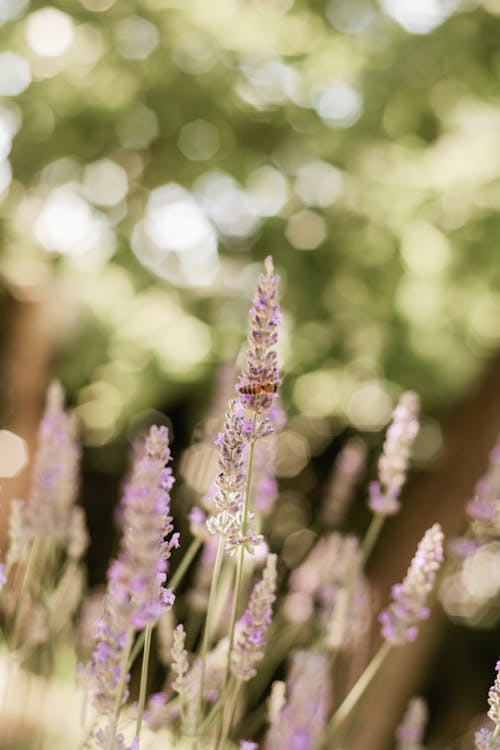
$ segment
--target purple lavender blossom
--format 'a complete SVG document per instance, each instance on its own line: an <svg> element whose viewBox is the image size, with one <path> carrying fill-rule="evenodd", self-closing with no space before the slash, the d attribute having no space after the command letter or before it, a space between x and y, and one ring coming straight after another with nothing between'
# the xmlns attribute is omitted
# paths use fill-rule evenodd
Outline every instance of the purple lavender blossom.
<svg viewBox="0 0 500 750"><path fill-rule="evenodd" d="M0 563L0 590L6 583L7 582L7 578L5 574L5 567L6 567L4 563Z"/></svg>
<svg viewBox="0 0 500 750"><path fill-rule="evenodd" d="M248 442L264 437L269 434L270 428L265 418L256 428L252 421L246 417L242 403L236 400L230 400L226 414L223 432L219 433L216 443L219 450L218 468L219 472L215 480L216 490L213 501L219 513L207 520L207 527L210 532L224 537L226 550L232 554L244 544L250 552L261 539L255 533L252 523L252 514L248 513L244 531L242 519L243 500L246 482L245 461L245 453Z"/></svg>
<svg viewBox="0 0 500 750"><path fill-rule="evenodd" d="M78 490L78 473L80 454L80 449L76 439L76 424L74 416L65 412L63 407L64 395L59 382L54 382L49 386L46 408L41 421L38 434L38 447L35 459L31 489L24 508L24 517L28 533L31 538L50 537L62 544L66 543L72 523L72 513Z"/></svg>
<svg viewBox="0 0 500 750"><path fill-rule="evenodd" d="M407 475L411 447L418 432L419 426L418 422L419 402L418 396L414 392L408 391L402 394L396 408L393 413L393 420L387 431L382 454L379 460L379 480L369 484L369 505L373 512L383 515L392 515L398 512L400 508L399 497Z"/></svg>
<svg viewBox="0 0 500 750"><path fill-rule="evenodd" d="M265 260L265 274L260 274L257 288L249 315L250 319L250 332L248 338L249 348L246 353L247 365L240 378L237 387L240 392L240 398L245 407L257 413L266 412L272 405L280 382L277 355L275 349L278 339L278 325L281 319L280 309L278 303L278 295L279 277L274 274L272 258L268 256ZM242 393L241 389L256 386L259 391L254 394ZM268 385L269 389L265 391L259 389L264 384Z"/></svg>
<svg viewBox="0 0 500 750"><path fill-rule="evenodd" d="M172 519L170 515L170 492L175 481L171 469L165 466L171 458L168 442L168 431L166 427L152 426L146 440L146 454L135 464L131 480L125 488L123 499L124 534L118 559L112 564L108 573L108 579L115 582L127 592L130 598L131 623L135 630L141 630L158 619L164 607L173 606L174 594L162 586L166 580L171 549L179 547L179 533L174 533L166 540L173 530Z"/></svg>
<svg viewBox="0 0 500 750"><path fill-rule="evenodd" d="M94 699L101 713L110 713L114 708L121 676L122 655L130 645L131 634L144 628L157 620L164 609L173 606L174 594L164 587L171 549L178 546L178 534L174 534L167 540L173 529L169 513L170 505L169 493L174 483L171 468L164 468L170 459L167 428L152 426L145 443L145 454L136 458L131 478L124 491L123 504L124 533L121 543L118 559L112 563L108 572L108 585L104 613L97 626L97 644L92 658L91 669Z"/></svg>
<svg viewBox="0 0 500 750"><path fill-rule="evenodd" d="M240 750L258 750L258 744L255 742L246 740L242 740L240 744Z"/></svg>
<svg viewBox="0 0 500 750"><path fill-rule="evenodd" d="M291 671L287 683L288 700L278 713L271 715L271 724L265 740L265 750L316 750L320 747L321 736L327 721L331 701L330 692L330 666L328 657L323 653L308 651L300 651L294 655Z"/></svg>
<svg viewBox="0 0 500 750"><path fill-rule="evenodd" d="M474 738L476 747L479 750L500 750L500 735L494 737L494 730L488 727L483 727L476 731Z"/></svg>
<svg viewBox="0 0 500 750"><path fill-rule="evenodd" d="M475 733L475 741L476 747L480 750L499 750L500 746L500 661L497 661L495 668L497 673L495 681L489 690L488 695L488 699L489 709L487 715L494 724L494 728L483 727Z"/></svg>
<svg viewBox="0 0 500 750"><path fill-rule="evenodd" d="M470 521L472 534L480 544L492 537L498 536L500 528L500 440L490 452L488 470L475 485L473 498L466 504L466 511Z"/></svg>
<svg viewBox="0 0 500 750"><path fill-rule="evenodd" d="M272 619L272 605L275 599L276 581L276 569L277 559L276 555L270 554L267 558L266 566L261 580L255 586L250 597L248 607L238 624L237 635L231 657L231 671L236 678L243 681L248 681L257 674L256 665L263 657L265 648L265 636Z"/></svg>
<svg viewBox="0 0 500 750"><path fill-rule="evenodd" d="M437 572L443 560L443 534L439 524L434 524L425 534L418 546L416 554L412 560L406 576L402 583L392 586L392 602L379 616L379 620L382 625L382 635L389 642L393 644L402 644L415 639L418 633L417 621L428 619L429 611L425 604L428 596L433 588Z"/></svg>

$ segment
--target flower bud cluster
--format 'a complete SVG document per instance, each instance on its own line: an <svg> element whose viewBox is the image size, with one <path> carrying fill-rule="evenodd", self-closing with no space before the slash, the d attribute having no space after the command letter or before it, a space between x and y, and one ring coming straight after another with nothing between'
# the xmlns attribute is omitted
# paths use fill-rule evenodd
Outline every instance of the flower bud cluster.
<svg viewBox="0 0 500 750"><path fill-rule="evenodd" d="M488 693L488 697L489 709L487 715L494 722L495 728L483 727L475 733L475 743L478 750L500 750L500 659L496 664L495 669L497 673L495 681Z"/></svg>
<svg viewBox="0 0 500 750"><path fill-rule="evenodd" d="M331 701L330 690L330 665L328 657L320 652L300 651L294 654L290 675L287 681L288 699L281 711L274 717L265 739L264 750L288 750L297 748L311 750L318 750L321 736L327 720Z"/></svg>
<svg viewBox="0 0 500 750"><path fill-rule="evenodd" d="M485 542L500 535L500 440L490 452L488 470L477 483L474 489L474 497L466 504L466 512L470 522L470 531L473 536L454 541L454 549L462 550L468 554L474 553Z"/></svg>
<svg viewBox="0 0 500 750"><path fill-rule="evenodd" d="M168 561L172 549L179 547L179 534L175 533L167 540L173 530L172 519L170 515L170 492L175 481L171 469L165 467L171 458L168 442L168 431L166 427L152 426L146 440L145 454L136 461L130 482L126 485L122 502L124 529L119 557L112 565L108 573L109 580L116 583L122 592L128 592L132 626L137 630L141 630L158 619L164 607L172 606L174 599L172 592L163 587L168 572Z"/></svg>
<svg viewBox="0 0 500 750"><path fill-rule="evenodd" d="M186 634L183 627L180 623L174 630L172 649L172 662L171 667L176 676L175 680L172 684L172 688L178 693L182 695L189 691L189 685L186 680L186 674L189 668L189 664L187 656L187 652L184 647L185 645Z"/></svg>
<svg viewBox="0 0 500 750"><path fill-rule="evenodd" d="M275 599L277 569L277 556L269 553L262 578L255 586L250 597L248 608L238 624L237 635L231 657L231 671L236 678L246 682L257 674L256 665L263 657L265 648L265 638L266 632L272 620L272 605Z"/></svg>
<svg viewBox="0 0 500 750"><path fill-rule="evenodd" d="M413 391L407 391L402 394L396 408L393 413L393 420L388 429L378 466L379 474L379 480L371 483L369 489L369 505L373 512L383 515L392 515L398 512L400 508L399 498L407 473L411 448L419 429L418 417L419 409L419 398Z"/></svg>
<svg viewBox="0 0 500 750"><path fill-rule="evenodd" d="M53 538L60 544L66 544L70 531L75 502L79 488L78 476L80 453L80 448L76 438L76 423L74 415L65 412L63 407L64 397L62 388L58 382L54 382L49 386L46 408L41 421L38 434L38 446L34 464L33 477L30 491L24 507L24 518L28 534L32 539L43 537Z"/></svg>
<svg viewBox="0 0 500 750"><path fill-rule="evenodd" d="M415 639L418 633L417 621L428 619L429 611L425 604L428 596L432 590L438 570L443 560L443 534L439 524L434 524L425 534L418 546L416 554L412 560L406 576L401 584L393 585L392 590L392 603L379 615L379 620L382 625L382 635L389 642L393 644L401 644Z"/></svg>
<svg viewBox="0 0 500 750"><path fill-rule="evenodd" d="M219 512L207 520L207 527L210 532L224 537L226 551L232 554L244 544L249 551L261 540L256 534L252 521L252 514L248 514L244 525L242 516L243 500L246 482L245 457L248 443L266 436L271 428L267 420L263 420L255 427L252 420L246 417L244 407L239 400L230 400L226 415L223 432L219 433L216 443L219 450L218 466L219 472L215 480L216 490L212 500Z"/></svg>
<svg viewBox="0 0 500 750"><path fill-rule="evenodd" d="M238 385L241 399L246 408L258 413L266 412L272 405L280 382L277 354L274 348L278 340L278 327L281 317L278 301L279 278L274 272L272 259L269 255L265 261L265 274L260 275L252 306L249 314L250 320L250 330L248 338L249 348L246 353L247 366L242 373Z"/></svg>
<svg viewBox="0 0 500 750"><path fill-rule="evenodd" d="M173 593L164 587L171 549L178 546L178 533L166 539L173 529L169 513L170 505L169 493L174 481L171 470L164 467L170 459L167 428L152 426L146 440L145 453L136 457L131 478L124 491L123 504L123 525L125 529L118 558L112 563L108 572L108 584L104 612L97 625L97 642L90 668L95 703L102 714L113 711L121 675L122 655L128 646L132 631L139 631L158 619L163 609L172 606L174 599Z"/></svg>

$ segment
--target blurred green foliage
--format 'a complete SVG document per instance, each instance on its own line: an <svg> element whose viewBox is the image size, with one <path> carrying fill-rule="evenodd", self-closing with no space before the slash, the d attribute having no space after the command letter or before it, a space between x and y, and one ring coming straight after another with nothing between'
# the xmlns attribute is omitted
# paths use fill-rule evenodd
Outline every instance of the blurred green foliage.
<svg viewBox="0 0 500 750"><path fill-rule="evenodd" d="M283 279L285 391L294 410L312 418L338 416L362 430L377 431L387 420L400 387L417 389L430 412L457 397L472 383L500 341L500 269L498 247L500 184L500 5L494 1L433 0L371 3L366 0L214 0L66 0L50 6L19 0L0 0L0 161L1 279L16 298L55 301L61 346L60 374L77 401L88 444L102 444L119 432L137 410L173 401L213 374L215 364L235 358L245 329L248 300L261 260L270 252Z"/></svg>

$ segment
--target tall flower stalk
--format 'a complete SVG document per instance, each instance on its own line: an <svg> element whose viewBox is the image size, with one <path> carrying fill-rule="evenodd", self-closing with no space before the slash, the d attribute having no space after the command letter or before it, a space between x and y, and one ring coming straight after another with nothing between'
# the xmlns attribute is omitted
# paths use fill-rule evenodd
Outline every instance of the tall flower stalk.
<svg viewBox="0 0 500 750"><path fill-rule="evenodd" d="M439 524L434 524L424 535L411 562L403 582L392 587L392 603L378 616L382 626L382 634L385 639L384 643L334 714L328 728L328 740L332 739L353 710L375 678L390 652L391 648L415 640L418 633L418 622L427 618L429 614L426 602L435 584L437 574L443 560L443 534Z"/></svg>
<svg viewBox="0 0 500 750"><path fill-rule="evenodd" d="M278 327L281 317L278 299L279 277L275 275L271 256L265 259L265 274L260 275L249 316L250 328L248 339L249 346L246 352L246 367L243 371L237 386L242 404L252 413L248 467L241 521L241 534L244 541L247 534L253 458L255 441L272 433L272 427L268 419L259 417L271 408L280 382L276 347L278 340ZM229 635L229 649L225 683L227 684L231 667L231 657L234 641L236 619L241 597L243 579L244 559L246 544L241 544L237 565L235 591L231 616Z"/></svg>
<svg viewBox="0 0 500 750"><path fill-rule="evenodd" d="M87 540L83 511L75 505L79 486L78 477L80 458L80 448L76 434L77 423L74 414L64 410L64 393L60 384L54 380L48 389L46 406L40 423L32 479L27 499L21 506L17 500L13 505L9 533L11 544L7 559L7 575L16 563L20 562L29 550L17 598L12 628L11 645L16 648L23 623L24 606L28 592L38 603L44 598L48 578L50 587L54 584L51 566L55 560L55 554L62 552L77 563L86 548ZM48 609L44 604L43 609L45 619L49 620ZM51 623L46 621L45 626L49 632L52 628Z"/></svg>
<svg viewBox="0 0 500 750"><path fill-rule="evenodd" d="M173 606L174 594L164 586L167 577L168 563L172 548L178 546L178 534L174 533L170 514L170 493L174 480L171 469L166 466L170 460L167 428L152 426L146 439L144 453L136 458L130 480L125 489L122 503L124 532L118 557L111 565L108 574L108 585L103 617L98 622L96 647L91 662L92 690L96 707L101 715L109 717L107 733L95 734L98 739L103 737L106 744L100 746L113 749L119 713L126 694L130 653L135 633L150 628L158 619L164 609ZM146 688L141 688L141 700L138 713L141 719ZM147 667L142 673L142 684L147 680ZM140 731L139 719L136 735ZM147 665L147 653L143 658Z"/></svg>
<svg viewBox="0 0 500 750"><path fill-rule="evenodd" d="M375 544L386 517L398 513L400 508L400 503L399 499L408 471L411 448L418 432L419 426L418 418L420 406L418 395L412 391L407 391L402 393L392 416L392 421L388 429L382 452L378 464L378 480L371 482L369 486L369 505L374 514L362 544L365 560L368 558Z"/></svg>
<svg viewBox="0 0 500 750"><path fill-rule="evenodd" d="M254 447L256 442L272 434L273 430L270 420L263 416L272 406L280 381L275 347L278 337L277 329L280 319L278 300L279 279L274 273L272 260L269 256L265 261L265 273L260 275L250 314L250 328L246 358L246 366L237 384L238 397L229 402L223 431L215 441L219 451L218 466L219 471L215 483L216 491L213 499L217 513L206 521L209 531L219 535L219 544L213 572L201 651L201 673L199 691L199 715L201 720L207 654L211 638L216 589L222 566L224 551L237 555L236 579L229 628L229 644L224 683L222 693L226 689L230 674L236 622L243 585L245 551L252 553L259 539L253 522L254 516L250 509L250 501Z"/></svg>

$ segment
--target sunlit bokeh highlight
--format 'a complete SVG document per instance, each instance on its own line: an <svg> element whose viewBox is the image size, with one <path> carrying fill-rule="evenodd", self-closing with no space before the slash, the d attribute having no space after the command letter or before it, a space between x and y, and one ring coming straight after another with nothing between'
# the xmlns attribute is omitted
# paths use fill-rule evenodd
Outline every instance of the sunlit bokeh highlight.
<svg viewBox="0 0 500 750"><path fill-rule="evenodd" d="M44 57L58 57L68 51L74 40L74 29L71 17L56 8L47 7L36 11L29 16L26 23L26 38L33 51Z"/></svg>
<svg viewBox="0 0 500 750"><path fill-rule="evenodd" d="M8 478L16 476L23 468L26 464L28 460L28 451L26 442L18 435L10 431L4 429L0 431L0 477Z"/></svg>
<svg viewBox="0 0 500 750"><path fill-rule="evenodd" d="M24 92L31 82L31 73L28 61L24 57L14 52L8 51L4 51L0 53L0 95L5 96L16 96Z"/></svg>

